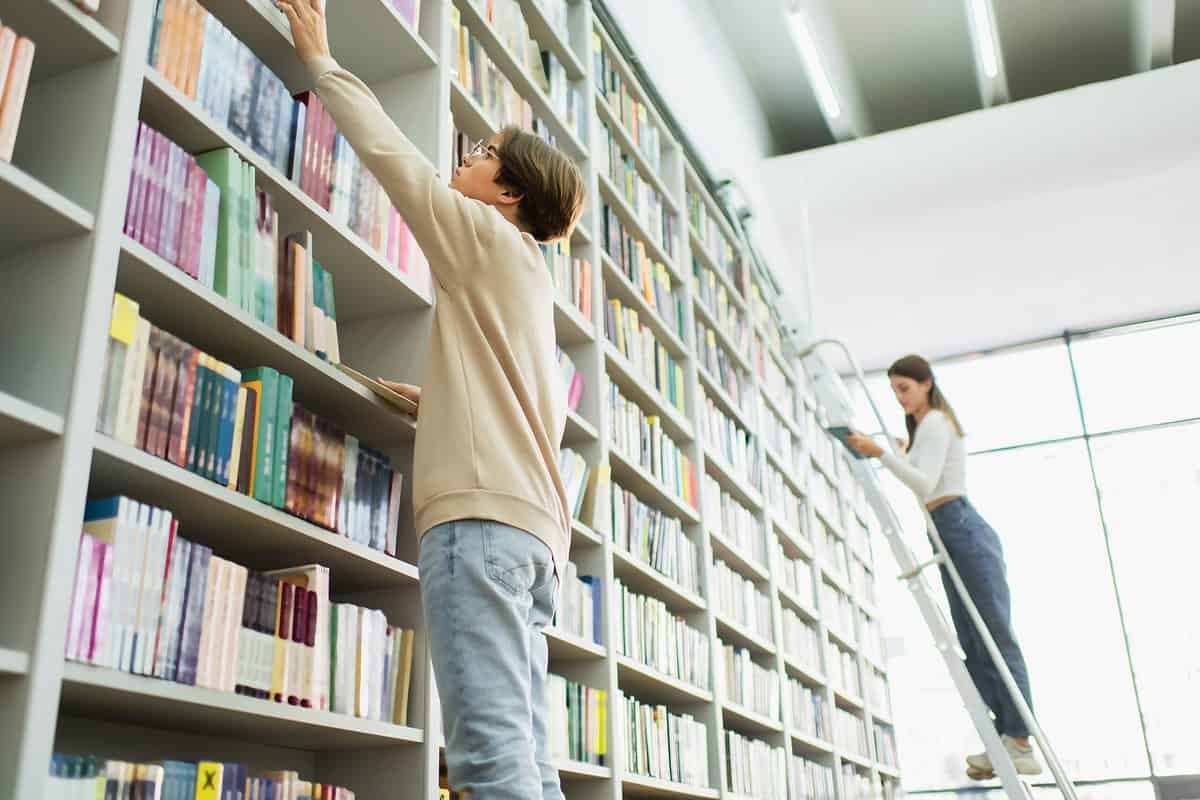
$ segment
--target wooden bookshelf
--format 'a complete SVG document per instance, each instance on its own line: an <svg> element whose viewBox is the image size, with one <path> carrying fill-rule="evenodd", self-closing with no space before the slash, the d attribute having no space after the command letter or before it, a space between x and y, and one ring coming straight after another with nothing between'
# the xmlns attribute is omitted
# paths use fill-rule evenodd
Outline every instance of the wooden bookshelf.
<svg viewBox="0 0 1200 800"><path fill-rule="evenodd" d="M138 122L144 120L191 153L229 146L250 165L280 214L280 234L311 231L315 256L333 275L343 360L360 371L419 382L434 302L429 285L398 269L146 62L155 0L102 0L102 12L90 17L69 0L12 0L0 19L37 42L32 84L88 100L33 114L22 126L14 164L0 163L0 261L34 265L51 276L47 289L19 279L4 284L36 344L5 344L45 374L0 370L0 458L29 469L0 485L14 523L35 533L10 554L19 573L7 581L5 600L27 618L0 626L0 676L14 700L0 715L0 796L42 797L51 752L87 724L120 732L103 746L112 755L159 740L186 741L196 752L269 746L300 754L367 800L435 800L440 734L428 653L418 646L409 728L261 701L65 661L65 630L83 506L87 499L120 493L173 511L185 536L253 569L319 563L329 567L337 600L386 609L390 618L423 634L406 473L400 560L242 495L95 431L113 290L127 294L153 323L237 367L269 365L294 378L294 399L408 467L416 426L343 373L211 291L121 232ZM584 173L587 197L570 253L592 264L591 321L567 300L555 301L555 337L584 377L584 400L567 421L563 440L649 506L678 519L700 555L699 589L686 589L618 547L609 534L573 523L571 556L580 572L657 599L708 637L712 689L699 689L615 653L613 592L603 591L602 645L551 628L547 633L552 669L608 693L607 764L562 763L559 768L571 800L619 797L728 798L725 731L732 730L838 769L843 760L878 776L897 777L897 770L792 729L788 677L819 689L828 707L850 707L866 721L890 722L890 714L828 685L829 664L799 665L782 650L782 609L791 608L816 629L823 648L855 633L831 628L832 611L783 587L771 537L815 566L813 581L830 580L874 619L878 610L818 558L804 533L824 525L845 539L838 517L854 503L844 470L823 462L799 471L763 444L759 397L778 416L805 460L812 457L805 424L766 392L747 354L698 297L691 262L712 270L745 322L763 334L737 272L729 276L689 222L688 194L695 193L743 263L747 256L660 111L648 103L648 119L659 131L663 153L656 166L596 87L594 34L634 99L651 98L586 0L568 0L567 29L556 27L541 0L517 0L532 36L558 59L583 100L581 125L572 126L470 0L424 0L418 25L405 23L390 0L336 0L327 9L334 56L371 86L391 116L444 176L451 171L451 130L483 138L498 126L453 77L458 46L449 35L452 6L490 59ZM621 693L691 714L706 727L709 771L705 788L631 774L625 764ZM612 447L605 380L648 415L656 415L697 472L694 507ZM270 0L199 0L297 94L312 81L294 54L286 21ZM798 500L799 525L789 525L758 490L698 436L704 395L754 439L754 458L777 469ZM683 369L683 411L646 380L604 335L602 317L610 296L633 310ZM682 335L602 251L604 205L667 271L683 311ZM780 679L783 719L773 721L731 702L717 677L721 641L747 648ZM670 255L608 175L597 173L600 121L674 218ZM771 598L772 635L762 636L717 613L708 599L714 556L753 582ZM769 543L765 561L735 545L704 512L705 474L752 512ZM695 322L700 321L747 379L743 399L734 399L696 359ZM764 349L802 399L801 414L816 408L800 374L764 335ZM809 480L833 485L836 514L813 509ZM887 666L851 647L864 682ZM871 556L852 540L848 549L869 568ZM74 154L68 171L58 154Z"/></svg>

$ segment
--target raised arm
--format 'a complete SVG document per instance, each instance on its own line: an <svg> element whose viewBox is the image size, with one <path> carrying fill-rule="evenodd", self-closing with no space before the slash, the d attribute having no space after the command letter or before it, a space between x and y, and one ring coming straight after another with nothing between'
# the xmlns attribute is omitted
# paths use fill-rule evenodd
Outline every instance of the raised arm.
<svg viewBox="0 0 1200 800"><path fill-rule="evenodd" d="M954 432L948 419L939 412L930 412L921 423L907 459L885 450L881 457L881 462L924 501L929 500L941 478Z"/></svg>
<svg viewBox="0 0 1200 800"><path fill-rule="evenodd" d="M491 237L496 223L495 213L484 204L461 195L441 181L434 168L393 121L368 87L334 60L329 52L325 16L319 0L277 0L276 4L289 20L297 53L314 78L316 93L365 167L371 171L411 229L428 260L435 279L448 291L461 284L465 267L473 262L477 245Z"/></svg>

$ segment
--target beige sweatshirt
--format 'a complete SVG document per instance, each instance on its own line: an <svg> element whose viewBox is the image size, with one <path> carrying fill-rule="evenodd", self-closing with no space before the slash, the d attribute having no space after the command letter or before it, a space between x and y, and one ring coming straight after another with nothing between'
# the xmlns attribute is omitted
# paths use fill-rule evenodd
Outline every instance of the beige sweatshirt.
<svg viewBox="0 0 1200 800"><path fill-rule="evenodd" d="M371 91L330 57L309 64L321 100L365 166L373 173L411 228L430 265L436 298L429 359L422 387L412 480L417 538L441 523L463 519L490 519L527 531L549 545L559 575L564 575L570 538L566 493L557 466L566 417L566 395L557 366L552 281L535 239L519 230L490 205L466 197L443 183L429 162L395 125Z"/></svg>

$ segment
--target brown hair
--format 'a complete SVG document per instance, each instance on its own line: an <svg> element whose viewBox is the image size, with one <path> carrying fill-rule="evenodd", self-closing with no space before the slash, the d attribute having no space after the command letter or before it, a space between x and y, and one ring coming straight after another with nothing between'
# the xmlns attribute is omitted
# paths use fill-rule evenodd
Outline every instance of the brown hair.
<svg viewBox="0 0 1200 800"><path fill-rule="evenodd" d="M500 131L499 143L496 147L500 168L495 181L523 195L517 209L518 221L538 242L550 242L568 235L580 215L584 197L584 182L576 165L561 152L538 137L515 126L508 126Z"/></svg>
<svg viewBox="0 0 1200 800"><path fill-rule="evenodd" d="M889 368L887 372L889 378L897 376L907 378L920 383L930 381L929 408L938 410L945 414L952 424L959 437L963 437L965 433L952 407L936 383L931 365L927 360L918 355L908 355L894 362ZM918 422L911 414L906 414L905 423L908 434L908 446L911 450Z"/></svg>

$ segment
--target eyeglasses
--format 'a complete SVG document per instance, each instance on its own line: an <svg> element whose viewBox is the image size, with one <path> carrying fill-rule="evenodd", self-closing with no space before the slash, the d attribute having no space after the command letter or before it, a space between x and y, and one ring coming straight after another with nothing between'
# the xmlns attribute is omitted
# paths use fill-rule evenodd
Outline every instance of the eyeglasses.
<svg viewBox="0 0 1200 800"><path fill-rule="evenodd" d="M462 162L466 164L480 157L491 158L499 158L499 153L497 148L485 139L481 139L476 141L472 148L463 155Z"/></svg>

